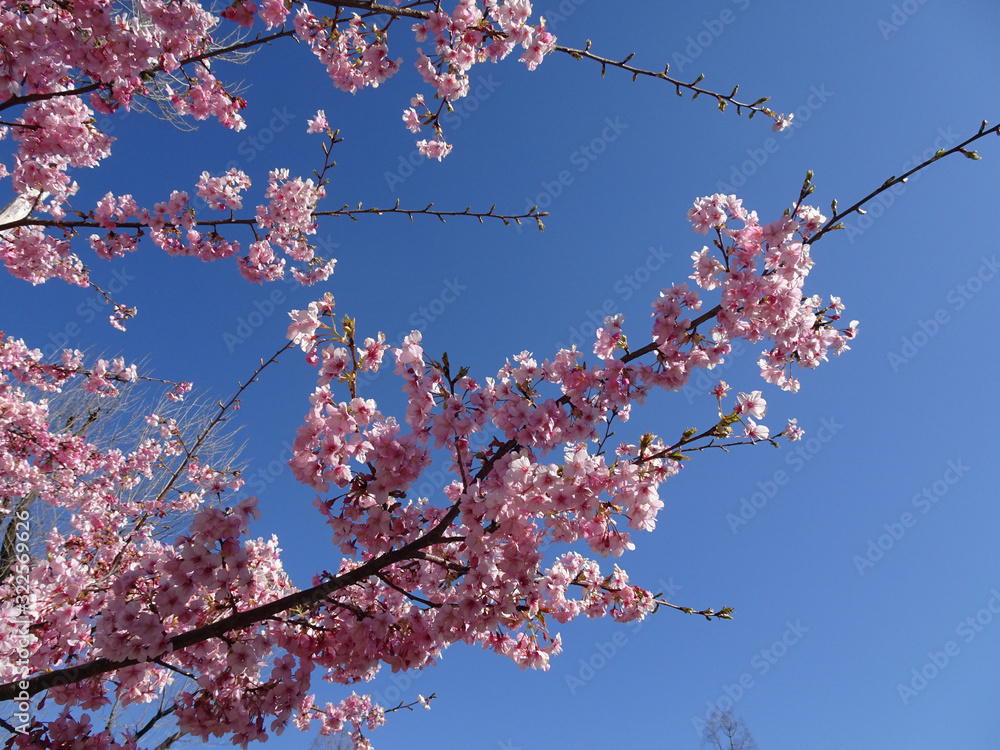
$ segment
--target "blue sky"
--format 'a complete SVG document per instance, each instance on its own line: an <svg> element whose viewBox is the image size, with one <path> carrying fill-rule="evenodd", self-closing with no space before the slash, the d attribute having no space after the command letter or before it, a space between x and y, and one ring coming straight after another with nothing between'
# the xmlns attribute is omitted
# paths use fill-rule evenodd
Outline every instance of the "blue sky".
<svg viewBox="0 0 1000 750"><path fill-rule="evenodd" d="M399 121L411 95L426 90L413 69L409 33L389 37L406 62L397 78L354 97L335 91L305 47L285 40L227 76L248 81L247 130L235 134L211 123L185 134L137 113L115 122L113 156L99 171L77 174L84 207L110 189L150 203L192 186L202 171L237 165L254 178L250 204L261 196L269 168L306 175L323 164L318 136L305 136L305 120L321 107L342 135L325 209L351 204L525 209L533 204L550 211L545 230L394 217L327 220L318 235L338 262L336 273L318 292L280 283L258 288L242 280L233 264L170 259L151 246L112 266L87 258L99 283L117 283L121 301L141 308L124 335L87 313L90 293L53 282L38 288L0 277L0 327L38 347L60 343L148 359L156 373L223 397L284 342L288 311L329 290L366 336L382 329L393 344L414 326L423 328L425 348L486 377L524 348L544 359L611 311L624 313L632 342L648 337L648 305L660 288L690 274L689 255L704 244L684 219L697 196L734 191L767 222L796 200L806 169L815 170L815 205L848 205L938 147L950 147L1000 115L996 79L1000 9L985 2L775 3L717 0L679 11L657 2L621 7L588 0L536 3L562 43L618 58L635 51L634 64L681 75L728 92L738 82L745 100L771 95L774 110L796 113L794 129L773 135L767 121L718 112L711 101L679 99L669 87L556 55L530 74L516 61L474 68L471 98L459 104L448 134L456 149L443 163L410 161L414 138ZM637 538L637 551L618 561L634 580L693 608L734 606L734 622L713 622L663 610L639 626L579 621L563 628L564 652L546 673L525 672L491 654L458 645L436 667L414 675L380 675L370 687L388 702L436 692L433 711L397 715L371 737L377 748L699 747L696 724L713 706L735 706L764 750L992 747L1000 730L1000 498L995 433L1000 269L994 219L1000 173L1000 141L977 143L982 162L953 157L925 171L901 192L816 245L809 291L840 296L861 327L851 352L803 376L800 394L782 394L758 380L755 348L746 345L718 375L739 391L763 388L775 430L793 415L808 434L804 443L702 455L660 490L666 504L654 533ZM313 371L292 354L250 391L239 413L253 463L247 471L265 514L254 533L279 535L290 572L301 586L336 558L306 490L282 466L314 381ZM696 382L685 392L653 397L619 435L651 430L667 436L710 422L715 406L707 384ZM386 373L368 386L386 412L403 403L395 380ZM275 748L307 748L312 740L291 732L268 743ZM321 699L338 700L345 693L321 686Z"/></svg>

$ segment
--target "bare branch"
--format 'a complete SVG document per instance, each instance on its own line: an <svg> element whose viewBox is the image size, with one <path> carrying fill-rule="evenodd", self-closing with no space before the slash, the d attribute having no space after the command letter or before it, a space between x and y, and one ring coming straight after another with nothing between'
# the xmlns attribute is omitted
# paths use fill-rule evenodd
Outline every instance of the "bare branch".
<svg viewBox="0 0 1000 750"><path fill-rule="evenodd" d="M703 95L714 98L721 112L729 105L735 106L739 116L745 108L750 112L749 119L759 112L773 118L776 113L763 105L770 97L763 97L751 103L741 102L735 99L739 86L736 87L727 95L698 86L705 76L700 75L693 81L687 82L668 76L669 64L660 72L636 67L627 63L632 59L633 53L619 61L599 56L590 52L591 43L589 39L584 49L578 49L556 45L553 50L567 54L577 59L586 59L600 63L603 77L608 66L621 69L633 74L633 81L642 76L663 80L675 87L677 95L682 96L684 90L693 92L693 99Z"/></svg>
<svg viewBox="0 0 1000 750"><path fill-rule="evenodd" d="M842 227L840 221L853 212L864 213L861 207L882 193L899 184L905 183L911 175L950 155L961 153L969 159L978 160L980 156L974 151L970 151L965 147L986 136L993 134L1000 135L1000 124L991 128L987 128L988 122L984 120L976 134L948 150L941 149L930 158L916 166L900 176L893 176L888 179L878 188L843 211L837 212L815 233L808 240L812 245L828 233Z"/></svg>

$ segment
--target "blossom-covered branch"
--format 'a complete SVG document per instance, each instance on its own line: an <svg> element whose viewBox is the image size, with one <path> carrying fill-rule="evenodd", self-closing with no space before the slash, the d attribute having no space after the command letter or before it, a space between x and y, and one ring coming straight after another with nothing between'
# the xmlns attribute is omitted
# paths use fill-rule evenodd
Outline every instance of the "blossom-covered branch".
<svg viewBox="0 0 1000 750"><path fill-rule="evenodd" d="M168 546L147 536L147 517L240 484L194 464L195 450L175 442L171 449L186 457L187 477L203 489L157 496L151 506L122 507L105 493L86 503L72 534L51 537L48 557L32 570L38 628L29 647L34 672L0 686L0 699L47 690L61 701L86 706L154 691L171 672L213 676L179 698L175 715L181 730L202 737L226 731L239 744L264 737L263 716L281 726L292 717L303 728L318 717L325 731L341 731L345 720L380 723L385 715L364 696L315 713L309 691L311 671L323 667L345 683L367 678L382 662L401 669L421 668L458 640L479 644L526 667L545 668L562 645L549 623L565 624L579 615L640 620L660 605L723 620L732 610L696 609L673 604L634 584L620 567L608 573L571 546L581 543L596 555L620 557L633 548L632 532L652 530L663 503L657 490L696 452L731 434L731 445L802 436L794 421L776 434L761 422L767 405L760 391L740 394L731 408L725 406L726 384L716 388L717 414L703 430L690 429L670 444L650 434L606 452L612 420L624 421L652 389L677 390L696 370L721 364L737 338L773 341L761 364L763 378L792 391L798 387L792 366L812 367L846 348L857 327L837 328L842 304L801 293L812 262L802 241L824 218L809 206L764 226L733 195L700 198L688 214L696 231L726 239L714 259L706 248L693 254L693 281L704 292L720 290L723 302L709 337L692 332L690 315L702 308L701 292L682 284L665 289L653 305L653 348L642 359L629 352L621 315L607 318L592 347L599 363L588 368L579 351L565 349L541 363L522 351L484 383L424 354L419 333L412 333L392 352L408 403L404 422L383 414L357 390L358 375L379 370L388 347L382 334L359 341L353 319L336 320L330 294L293 314L288 337L318 369L317 386L293 447L292 472L319 495L317 504L343 557L336 571L319 573L312 587L296 591L280 568L276 543L244 538L257 501L251 496L226 511L211 507L196 514L190 533ZM455 479L441 489L442 503L412 494L435 449L446 449ZM74 627L49 630L52 615L65 605L66 586L76 590ZM130 456L117 483L137 481ZM245 722L220 724L238 703ZM39 742L56 730L39 724L32 736ZM274 660L269 675L259 667L265 655ZM333 395L338 384L351 392L345 401ZM548 562L543 549L567 547Z"/></svg>

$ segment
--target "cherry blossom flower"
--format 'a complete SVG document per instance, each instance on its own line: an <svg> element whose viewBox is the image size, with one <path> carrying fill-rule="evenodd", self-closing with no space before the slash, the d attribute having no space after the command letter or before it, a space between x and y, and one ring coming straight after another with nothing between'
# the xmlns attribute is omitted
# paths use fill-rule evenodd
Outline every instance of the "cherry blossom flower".
<svg viewBox="0 0 1000 750"><path fill-rule="evenodd" d="M313 118L308 121L307 133L321 133L329 129L329 124L326 118L324 110L318 110Z"/></svg>

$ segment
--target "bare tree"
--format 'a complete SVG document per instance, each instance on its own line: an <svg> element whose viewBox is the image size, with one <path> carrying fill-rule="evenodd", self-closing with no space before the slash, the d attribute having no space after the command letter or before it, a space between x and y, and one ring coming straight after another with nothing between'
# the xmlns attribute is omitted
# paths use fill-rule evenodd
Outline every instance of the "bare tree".
<svg viewBox="0 0 1000 750"><path fill-rule="evenodd" d="M317 736L311 746L310 750L349 750L353 745L350 739L350 733L349 729L345 728L341 732L324 736Z"/></svg>
<svg viewBox="0 0 1000 750"><path fill-rule="evenodd" d="M171 102L171 91L184 90L188 81L183 68L172 72L158 71L156 75L147 78L145 92L133 99L132 110L144 113L165 121L182 132L196 130L198 125L189 118L178 114ZM250 32L240 27L230 30L221 25L216 27L211 44L203 52L212 54L198 64L207 72L212 72L212 67L223 63L241 65L248 63L257 50L247 43L253 36ZM117 0L120 8L141 26L153 26L148 14L139 0ZM246 83L226 81L225 90L233 95L240 95L250 87ZM218 14L230 3L223 0L219 2L202 3L211 13Z"/></svg>
<svg viewBox="0 0 1000 750"><path fill-rule="evenodd" d="M703 731L704 741L716 750L757 750L757 746L742 718L735 718L731 709L721 713L717 711L713 713Z"/></svg>
<svg viewBox="0 0 1000 750"><path fill-rule="evenodd" d="M141 382L119 385L119 392L112 396L98 396L85 390L83 378L73 378L56 393L42 393L26 387L36 400L46 403L51 426L78 437L83 437L101 450L133 449L143 441L159 434L159 426L147 423L146 415L154 414L176 423L178 433L185 442L192 442L192 437L204 431L216 410L210 401L192 396L178 403L163 396L151 397L152 388ZM33 556L44 555L44 541L50 528L66 528L70 513L40 501L33 493L22 497L0 497L0 528L4 519L13 517L17 511L30 508L33 529L31 544ZM211 431L197 449L199 462L232 474L240 468L239 457L242 447L235 438L238 428L227 423ZM184 456L166 456L159 458L152 475L121 496L122 501L153 497L176 490ZM178 532L187 527L193 511L171 513L155 519L155 535L160 541L171 542ZM6 576L10 563L7 547L12 546L13 523L0 532L0 582ZM210 495L205 502L215 501Z"/></svg>
<svg viewBox="0 0 1000 750"><path fill-rule="evenodd" d="M56 393L41 392L24 385L34 401L45 405L52 428L82 438L103 451L114 449L129 450L159 433L159 427L148 422L145 415L154 414L175 424L178 436L187 447L197 443L197 458L204 465L216 467L229 474L238 472L241 445L236 438L237 427L226 423L208 428L216 411L208 401L190 397L179 403L160 395L152 395L156 389L143 382L120 384L117 395L100 397L87 391L82 377L72 379ZM20 495L0 495L0 583L10 574L13 567L18 519L25 510L31 518L28 546L32 559L46 556L46 540L52 528L64 530L70 526L72 516L69 512L39 498L37 492ZM187 676L177 675L161 689L158 700L125 708L116 701L103 714L108 727L131 726L158 750L165 750L198 741L165 721L176 709L176 697L189 686ZM150 476L119 496L122 501L136 501L178 491L183 478L184 455L163 456L157 461ZM169 543L181 531L189 526L194 509L141 518L138 522L151 525L154 538ZM0 719L7 719L16 708L5 706ZM207 496L204 504L221 503L221 498ZM198 442L195 437L204 434L206 438Z"/></svg>

